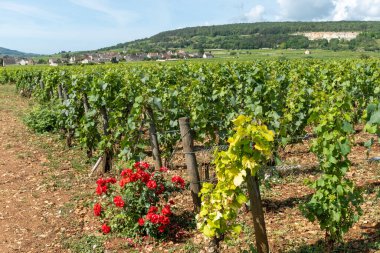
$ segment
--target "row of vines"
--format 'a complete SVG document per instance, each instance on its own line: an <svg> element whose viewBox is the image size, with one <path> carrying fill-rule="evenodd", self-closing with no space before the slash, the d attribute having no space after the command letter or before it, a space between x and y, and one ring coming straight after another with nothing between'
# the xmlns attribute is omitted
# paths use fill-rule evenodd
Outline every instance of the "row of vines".
<svg viewBox="0 0 380 253"><path fill-rule="evenodd" d="M361 194L345 176L350 166L349 155L356 126L364 125L362 130L374 134L380 134L380 60L330 61L299 60L295 61L263 61L244 63L187 63L143 65L91 66L62 67L56 68L44 67L0 69L0 83L15 83L19 92L32 97L42 105L57 109L59 127L66 134L68 146L75 140L87 151L89 157L93 155L104 155L110 162L115 156L124 161L143 157L149 145L145 133L154 122L162 155L167 160L173 152L178 140L178 118L189 116L192 128L196 133L196 140L205 144L228 144L227 137L234 135L235 144L248 136L240 132L234 134L233 120L240 115L249 115L246 127L240 129L262 129L253 136L260 136L273 144L257 148L257 154L265 153L265 157L272 157L268 162L260 157L247 163L248 156L256 157L254 150L234 148L231 144L229 150L216 156L216 171L230 180L223 185L206 184L202 191L203 207L199 216L201 220L199 226L204 233L212 237L222 237L229 232L239 232L239 228L229 220L235 218L237 207L246 201L240 186L242 179L257 172L259 163L268 163L272 165L278 162L277 151L312 130L315 137L311 150L318 158L323 175L310 186L316 190L310 201L302 206L303 213L311 220L318 220L322 229L326 231L327 248L332 248L333 241L339 241L360 215ZM228 159L235 155L241 158L238 167L228 165ZM226 204L214 200L214 196L221 198L228 197L230 202ZM268 127L253 126L247 124L252 120ZM365 143L368 148L375 142L372 138ZM104 170L111 169L111 161ZM253 145L248 141L241 145ZM273 156L268 155L269 146Z"/></svg>

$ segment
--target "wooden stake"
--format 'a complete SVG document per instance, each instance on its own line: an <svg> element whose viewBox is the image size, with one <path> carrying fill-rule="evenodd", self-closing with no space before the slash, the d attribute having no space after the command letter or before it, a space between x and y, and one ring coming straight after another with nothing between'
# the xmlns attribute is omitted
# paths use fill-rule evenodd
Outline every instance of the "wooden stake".
<svg viewBox="0 0 380 253"><path fill-rule="evenodd" d="M102 172L105 173L112 170L112 150L108 148L106 148L104 152ZM103 105L100 109L100 112L102 116L103 120L103 129L104 135L108 136L110 134L109 129L109 121L106 107L104 106Z"/></svg>
<svg viewBox="0 0 380 253"><path fill-rule="evenodd" d="M187 167L187 171L190 179L190 188L194 206L194 211L199 213L201 205L201 200L199 196L199 193L201 189L200 178L199 173L197 168L197 164L196 157L194 151L194 146L192 137L191 132L189 118L184 117L179 119L180 130L183 146L183 150L185 157Z"/></svg>
<svg viewBox="0 0 380 253"><path fill-rule="evenodd" d="M162 160L160 154L159 144L157 136L155 121L153 111L150 106L147 108L147 112L149 119L149 128L150 138L152 149L153 157L155 162L155 166L156 170L159 170L162 166Z"/></svg>
<svg viewBox="0 0 380 253"><path fill-rule="evenodd" d="M250 202L250 208L253 219L255 233L256 241L256 248L259 253L269 253L269 248L266 230L265 222L260 193L258 180L257 176L252 176L249 170L246 177Z"/></svg>

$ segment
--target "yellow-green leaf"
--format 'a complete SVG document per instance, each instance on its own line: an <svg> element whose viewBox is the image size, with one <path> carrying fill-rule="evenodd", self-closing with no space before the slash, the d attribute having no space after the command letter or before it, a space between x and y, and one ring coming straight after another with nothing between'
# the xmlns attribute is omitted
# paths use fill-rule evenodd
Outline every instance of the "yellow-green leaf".
<svg viewBox="0 0 380 253"><path fill-rule="evenodd" d="M243 170L234 178L233 182L235 186L240 186L244 180L245 175L246 177L246 172L247 171Z"/></svg>
<svg viewBox="0 0 380 253"><path fill-rule="evenodd" d="M214 237L215 235L215 229L212 229L209 225L205 225L203 229L203 234L208 237Z"/></svg>

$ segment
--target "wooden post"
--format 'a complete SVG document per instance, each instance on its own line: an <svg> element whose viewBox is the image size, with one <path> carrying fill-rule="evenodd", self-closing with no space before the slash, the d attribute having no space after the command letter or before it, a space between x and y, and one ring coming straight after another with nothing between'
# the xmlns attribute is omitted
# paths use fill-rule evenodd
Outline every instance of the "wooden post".
<svg viewBox="0 0 380 253"><path fill-rule="evenodd" d="M49 95L50 95L49 99L52 99L54 96L53 89L51 88L49 88Z"/></svg>
<svg viewBox="0 0 380 253"><path fill-rule="evenodd" d="M257 176L252 176L248 170L246 178L247 182L250 204L250 208L253 219L255 233L256 241L256 248L259 253L269 253L269 248L267 236L264 216L261 199L258 180Z"/></svg>
<svg viewBox="0 0 380 253"><path fill-rule="evenodd" d="M190 179L190 188L194 206L194 211L199 213L201 205L201 200L199 196L199 193L201 189L200 178L199 173L197 168L197 164L196 157L194 151L194 146L192 137L191 132L189 118L185 117L179 119L179 123L181 135L183 146L183 150L185 157L187 167L187 171Z"/></svg>
<svg viewBox="0 0 380 253"><path fill-rule="evenodd" d="M39 82L40 86L40 88L43 92L45 88L44 83L41 79Z"/></svg>
<svg viewBox="0 0 380 253"><path fill-rule="evenodd" d="M68 95L67 88L63 85L61 86L62 88L64 100L68 100Z"/></svg>
<svg viewBox="0 0 380 253"><path fill-rule="evenodd" d="M62 103L64 102L63 93L62 89L62 85L60 83L58 86L58 96Z"/></svg>
<svg viewBox="0 0 380 253"><path fill-rule="evenodd" d="M108 148L106 148L104 152L103 160L102 173L107 173L105 172L111 171L112 167L112 150ZM100 112L102 116L103 120L103 129L104 135L108 136L110 134L109 129L109 121L107 111L105 106L103 106L100 108Z"/></svg>
<svg viewBox="0 0 380 253"><path fill-rule="evenodd" d="M85 112L86 113L88 113L89 109L90 111L90 106L88 101L88 97L87 94L84 93L82 99Z"/></svg>
<svg viewBox="0 0 380 253"><path fill-rule="evenodd" d="M162 162L160 154L159 145L156 129L153 111L151 107L149 107L147 108L147 112L149 119L149 130L150 138L152 149L153 157L155 162L155 166L156 170L159 170L162 166Z"/></svg>

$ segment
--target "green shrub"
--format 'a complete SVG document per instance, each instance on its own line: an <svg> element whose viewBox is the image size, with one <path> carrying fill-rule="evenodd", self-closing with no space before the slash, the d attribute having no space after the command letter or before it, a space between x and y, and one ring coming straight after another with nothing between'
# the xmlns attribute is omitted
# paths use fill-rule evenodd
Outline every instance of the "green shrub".
<svg viewBox="0 0 380 253"><path fill-rule="evenodd" d="M57 130L58 122L58 116L56 108L49 105L44 105L46 106L39 106L33 109L24 119L25 124L31 129L37 133L52 132L56 130Z"/></svg>

